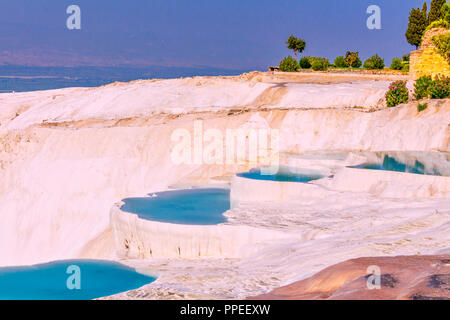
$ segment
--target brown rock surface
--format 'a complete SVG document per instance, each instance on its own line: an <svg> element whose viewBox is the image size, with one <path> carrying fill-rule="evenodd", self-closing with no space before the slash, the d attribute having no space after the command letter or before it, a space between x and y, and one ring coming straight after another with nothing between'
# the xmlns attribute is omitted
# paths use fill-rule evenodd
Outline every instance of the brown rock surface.
<svg viewBox="0 0 450 320"><path fill-rule="evenodd" d="M412 79L416 79L424 75L430 75L443 74L448 76L450 73L450 66L448 62L439 54L434 45L432 41L432 38L437 35L442 34L449 33L450 30L441 28L435 28L437 29L432 29L426 32L422 40L421 49L411 52L410 61L410 74Z"/></svg>
<svg viewBox="0 0 450 320"><path fill-rule="evenodd" d="M277 289L267 294L252 298L256 300L307 300L320 299L343 300L378 300L409 299L425 300L450 299L450 255L440 256L410 256L388 257L374 257L349 260L327 268L307 279ZM367 284L368 277L367 268L371 266L376 266L380 268L381 274L381 288L369 290Z"/></svg>

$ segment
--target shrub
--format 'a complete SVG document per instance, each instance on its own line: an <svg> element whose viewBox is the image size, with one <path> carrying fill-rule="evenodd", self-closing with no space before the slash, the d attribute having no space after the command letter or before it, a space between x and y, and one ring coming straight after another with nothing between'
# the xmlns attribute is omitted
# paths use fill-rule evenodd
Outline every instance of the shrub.
<svg viewBox="0 0 450 320"><path fill-rule="evenodd" d="M417 110L418 108L418 112L420 112L428 108L428 104L426 103L420 104L422 103L418 103Z"/></svg>
<svg viewBox="0 0 450 320"><path fill-rule="evenodd" d="M339 56L334 60L334 64L336 68L347 68L349 67L345 61L344 57L343 56Z"/></svg>
<svg viewBox="0 0 450 320"><path fill-rule="evenodd" d="M429 97L429 89L432 82L432 77L430 76L423 76L419 78L415 81L414 88L414 98L418 100Z"/></svg>
<svg viewBox="0 0 450 320"><path fill-rule="evenodd" d="M289 72L294 72L299 70L299 64L295 59L290 56L288 56L281 61L279 67L280 71Z"/></svg>
<svg viewBox="0 0 450 320"><path fill-rule="evenodd" d="M432 29L437 28L443 28L447 29L450 28L450 23L447 21L443 19L441 19L436 21L435 21L428 25L424 32L424 33Z"/></svg>
<svg viewBox="0 0 450 320"><path fill-rule="evenodd" d="M403 72L408 73L410 70L410 65L409 61L403 61L402 73Z"/></svg>
<svg viewBox="0 0 450 320"><path fill-rule="evenodd" d="M302 58L300 62L300 66L305 69L308 69L312 67L314 70L327 70L330 65L328 59L319 57L309 56L307 56ZM316 66L315 69L314 69L314 65Z"/></svg>
<svg viewBox="0 0 450 320"><path fill-rule="evenodd" d="M433 43L436 47L440 55L450 63L450 33L445 33L447 34L441 34L433 37L432 40Z"/></svg>
<svg viewBox="0 0 450 320"><path fill-rule="evenodd" d="M396 70L402 70L404 65L402 59L398 58L393 58L391 65L391 69Z"/></svg>
<svg viewBox="0 0 450 320"><path fill-rule="evenodd" d="M404 72L409 72L410 68L410 54L406 54L402 56L402 61L403 65L402 70Z"/></svg>
<svg viewBox="0 0 450 320"><path fill-rule="evenodd" d="M353 68L359 68L362 64L362 63L359 57L359 52L355 52L347 51L344 60L347 65Z"/></svg>
<svg viewBox="0 0 450 320"><path fill-rule="evenodd" d="M434 79L431 83L429 90L430 96L433 99L443 99L449 97L450 91L450 77L449 77L442 75L436 75Z"/></svg>
<svg viewBox="0 0 450 320"><path fill-rule="evenodd" d="M376 54L365 61L364 66L364 68L372 70L379 70L384 68L385 67L384 60L377 55L379 54Z"/></svg>
<svg viewBox="0 0 450 320"><path fill-rule="evenodd" d="M324 71L328 69L328 65L327 65L324 63L317 60L316 60L314 61L313 61L312 65L312 69L315 71Z"/></svg>
<svg viewBox="0 0 450 320"><path fill-rule="evenodd" d="M311 57L311 65L313 70L318 71L323 71L328 70L329 64L329 63L328 59L324 58L316 57Z"/></svg>
<svg viewBox="0 0 450 320"><path fill-rule="evenodd" d="M352 66L354 68L360 68L362 66L362 62L360 58L358 56L357 58Z"/></svg>
<svg viewBox="0 0 450 320"><path fill-rule="evenodd" d="M399 80L399 81L392 82L387 93L386 94L386 98L387 106L389 107L393 107L403 103L407 103L409 99L409 95L408 90L406 87L406 81Z"/></svg>
<svg viewBox="0 0 450 320"><path fill-rule="evenodd" d="M311 67L311 62L309 61L309 57L302 57L300 60L300 67L303 69L310 69Z"/></svg>

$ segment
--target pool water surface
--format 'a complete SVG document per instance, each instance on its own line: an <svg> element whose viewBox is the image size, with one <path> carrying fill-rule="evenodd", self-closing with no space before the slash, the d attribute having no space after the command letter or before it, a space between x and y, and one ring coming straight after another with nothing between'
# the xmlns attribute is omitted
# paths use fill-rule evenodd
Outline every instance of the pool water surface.
<svg viewBox="0 0 450 320"><path fill-rule="evenodd" d="M134 289L139 288L156 280L155 278L139 273L134 269L119 263L115 262L95 260L66 260L30 266L10 267L6 267L0 268L0 300L89 300L119 293Z"/></svg>
<svg viewBox="0 0 450 320"><path fill-rule="evenodd" d="M310 172L300 172L295 169L284 168L280 168L277 173L273 174L265 174L259 169L252 169L247 172L237 174L238 178L239 177L250 179L269 181L288 182L299 182L304 183L320 179L325 177L318 172L308 171Z"/></svg>
<svg viewBox="0 0 450 320"><path fill-rule="evenodd" d="M136 214L143 219L168 223L190 225L216 225L227 221L223 214L230 209L230 191L226 189L214 188L209 189L193 189L179 190L155 193L143 198L129 198L122 200L125 203L119 208L123 211Z"/></svg>

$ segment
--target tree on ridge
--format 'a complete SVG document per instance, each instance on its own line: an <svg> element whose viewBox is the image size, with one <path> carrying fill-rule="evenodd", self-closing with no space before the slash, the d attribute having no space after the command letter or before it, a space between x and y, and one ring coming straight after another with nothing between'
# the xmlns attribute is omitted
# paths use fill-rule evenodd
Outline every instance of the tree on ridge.
<svg viewBox="0 0 450 320"><path fill-rule="evenodd" d="M291 35L286 42L288 49L292 50L294 51L295 59L296 61L297 59L297 52L302 53L306 46L306 42L304 40L296 38L295 36Z"/></svg>
<svg viewBox="0 0 450 320"><path fill-rule="evenodd" d="M428 25L435 21L439 20L442 18L443 18L441 10L445 3L446 5L446 0L432 0L430 10L428 17Z"/></svg>
<svg viewBox="0 0 450 320"><path fill-rule="evenodd" d="M421 45L422 38L424 33L427 26L427 22L424 16L422 11L418 8L413 8L410 13L409 19L408 28L405 34L408 42L409 43L417 48Z"/></svg>

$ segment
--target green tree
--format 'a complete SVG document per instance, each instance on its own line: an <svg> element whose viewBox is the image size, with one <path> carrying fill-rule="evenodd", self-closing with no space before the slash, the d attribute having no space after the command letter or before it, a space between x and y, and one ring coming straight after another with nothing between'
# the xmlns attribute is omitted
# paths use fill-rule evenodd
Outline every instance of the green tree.
<svg viewBox="0 0 450 320"><path fill-rule="evenodd" d="M448 23L450 23L450 0L449 2L444 4L441 10L441 13L444 20Z"/></svg>
<svg viewBox="0 0 450 320"><path fill-rule="evenodd" d="M391 69L396 70L402 70L403 66L403 64L402 59L396 57L394 58L393 59L391 65Z"/></svg>
<svg viewBox="0 0 450 320"><path fill-rule="evenodd" d="M383 59L376 54L375 55L367 59L364 63L364 68L371 70L379 70L384 69L385 66L384 59Z"/></svg>
<svg viewBox="0 0 450 320"><path fill-rule="evenodd" d="M412 45L416 46L416 50L421 44L422 38L426 28L427 22L422 12L419 8L413 8L410 13L409 19L408 28L405 34L407 41Z"/></svg>
<svg viewBox="0 0 450 320"><path fill-rule="evenodd" d="M359 67L361 64L361 63L359 59L359 52L355 52L347 51L344 60L347 65L351 68L355 67ZM358 64L359 61L359 66Z"/></svg>
<svg viewBox="0 0 450 320"><path fill-rule="evenodd" d="M422 13L425 19L427 27L429 25L428 16L428 9L427 2L424 2L422 9Z"/></svg>
<svg viewBox="0 0 450 320"><path fill-rule="evenodd" d="M301 39L296 38L295 36L291 35L286 42L288 49L293 50L294 52L295 60L297 60L297 53L301 53L305 49L306 45L305 41Z"/></svg>
<svg viewBox="0 0 450 320"><path fill-rule="evenodd" d="M445 3L446 5L446 0L432 0L430 10L428 17L428 24L430 24L435 21L439 20L443 18L441 10Z"/></svg>
<svg viewBox="0 0 450 320"><path fill-rule="evenodd" d="M334 62L334 66L337 68L347 68L348 66L349 65L345 62L345 58L343 56L339 56L335 58Z"/></svg>

